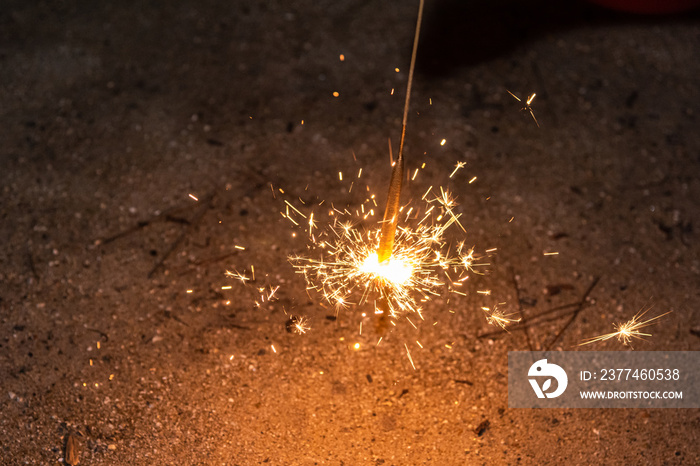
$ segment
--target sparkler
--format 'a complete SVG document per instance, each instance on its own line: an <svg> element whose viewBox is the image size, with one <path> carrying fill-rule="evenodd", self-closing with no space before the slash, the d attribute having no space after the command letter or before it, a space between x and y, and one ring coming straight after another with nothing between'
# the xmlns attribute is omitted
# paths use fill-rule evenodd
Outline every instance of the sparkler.
<svg viewBox="0 0 700 466"><path fill-rule="evenodd" d="M402 130L399 148L398 158L392 170L390 181L379 246L377 252L379 263L384 264L391 258L393 249L395 234L397 226L404 167L403 153L407 123L409 105L418 44L424 4L424 0L420 0L413 46L408 78L402 125Z"/></svg>
<svg viewBox="0 0 700 466"><path fill-rule="evenodd" d="M480 262L473 247L468 247L463 240L453 246L446 238L447 229L455 225L465 231L459 220L461 214L455 212L457 202L450 192L441 187L437 190L431 186L421 198L422 206L401 205L400 198L404 175L404 146L411 89L424 2L421 0L419 8L408 79L398 157L393 164L383 219L380 228L363 229L360 224L374 216L374 209L365 210L365 203L354 214L347 209L341 210L334 207L328 210L328 222L323 222L317 212L307 215L286 200L287 207L282 215L296 226L307 229L311 249L320 253L320 259L300 255L290 257L290 262L305 279L308 290L315 290L338 311L353 305L374 304L374 314L387 319L395 326L398 319L405 318L414 328L413 315L424 321L422 304L433 297L442 296L444 291L465 295L461 288L475 267L488 264ZM497 312L489 313L503 326L512 320ZM465 166L465 162L458 162L450 177Z"/></svg>
<svg viewBox="0 0 700 466"><path fill-rule="evenodd" d="M290 257L290 262L305 278L308 289L318 291L324 299L338 310L353 305L360 305L371 301L375 302L374 313L379 315L387 313L393 319L413 313L423 320L422 303L442 294L444 288L459 294L464 294L460 289L474 268L486 264L480 262L473 247L467 247L463 240L451 248L446 239L446 229L458 224L460 215L452 210L456 204L443 189L443 196L431 196L432 188L423 195L424 209L400 207L399 212L406 224L398 227L395 233L392 255L384 262L380 262L378 250L382 233L381 229L361 229L357 215L351 220L342 220L338 217L354 217L347 211L330 210L329 215L334 218L315 234L309 229L312 249L317 250L325 257L317 259L301 256ZM452 200L451 204L445 203L445 198Z"/></svg>
<svg viewBox="0 0 700 466"><path fill-rule="evenodd" d="M310 240L309 250L320 253L318 258L302 255L289 256L289 260L298 273L303 274L308 290L314 290L338 311L349 307L373 303L375 315L387 319L394 326L399 319L405 319L414 327L413 317L424 320L423 303L446 292L466 295L461 288L477 266L487 265L476 256L474 247L468 247L463 239L454 244L447 240L446 232L453 225L465 230L459 219L462 215L455 212L457 202L450 192L440 186L439 193L431 186L421 198L422 206L402 205L400 200L405 168L404 147L412 83L424 3L420 0L407 86L398 156L392 167L383 219L379 228L364 229L363 221L374 220L374 208L365 209L366 201L356 213L332 206L326 210L328 218L324 218L317 212L303 213L309 206L299 199L304 206L297 207L287 199L282 215L297 227L305 229ZM583 340L582 345L615 338L628 346L632 339L652 336L640 331L668 313L642 321L645 312L641 312L625 323L615 325L615 332ZM505 329L510 324L522 321L496 306L482 308L489 324ZM303 334L309 330L306 318L289 314L286 326L288 332ZM268 290L259 287L260 299L257 305L273 300L277 289L270 286ZM532 93L524 103L522 110L527 110L539 128L532 106L536 94ZM228 275L244 283L250 280L245 274L230 271ZM458 161L448 178L452 178L467 164ZM408 359L415 370L415 365L408 345L404 343ZM477 294L490 295L490 290L479 290ZM517 101L523 102L518 96L508 91ZM343 172L338 172L338 178L343 183ZM418 168L410 179L415 180ZM376 206L373 194L370 201ZM423 349L422 344L416 340L416 344Z"/></svg>
<svg viewBox="0 0 700 466"><path fill-rule="evenodd" d="M641 333L641 329L655 324L657 320L669 314L671 311L665 313L646 320L641 320L648 311L648 309L645 311L641 311L635 315L632 319L624 323L614 324L615 332L601 335L583 340L579 345L580 346L616 338L625 346L630 345L633 338L639 339L643 339L652 335L648 333Z"/></svg>
<svg viewBox="0 0 700 466"><path fill-rule="evenodd" d="M424 4L424 0L420 0L406 91L400 142L397 160L393 161L384 214L379 228L364 229L363 221L374 220L374 208L364 209L368 200L361 205L361 212L332 207L327 210L328 220L313 211L307 215L302 212L308 205L297 207L287 199L283 216L297 227L306 229L310 241L309 250L320 253L320 259L302 255L289 256L289 260L298 273L303 274L308 290L315 290L338 311L349 307L374 303L374 315L385 318L394 326L399 319L405 319L414 327L413 316L425 321L422 304L437 296L443 296L445 291L463 296L462 286L476 267L486 265L462 239L454 247L445 234L450 227L457 226L466 232L455 210L457 204L451 193L440 186L438 195L431 185L421 199L423 206L401 205L400 201L405 169L404 147L412 84ZM626 346L634 338L641 339L652 335L639 331L669 313L643 320L646 311L637 314L628 322L615 324L615 332L585 339L580 346L616 338ZM509 324L522 322L512 314L504 312L496 306L482 308L489 324L505 329ZM290 333L303 334L310 330L306 317L287 314L289 318L285 327ZM279 287L257 288L261 298L255 302L257 307L273 300ZM525 107L539 128L532 106L536 93L531 94L525 102L508 90L509 94ZM229 276L245 283L252 279L239 272L227 272ZM466 162L457 162L449 178L465 167ZM408 346L404 343L409 362L416 368ZM478 294L489 296L491 290L478 290ZM544 252L547 257L559 252ZM337 177L343 183L342 170ZM410 181L416 179L417 168ZM373 194L370 201L376 206ZM423 349L422 344L416 340L416 344ZM360 168L357 179L363 174ZM357 342L353 348L360 349ZM270 185L274 197L275 189ZM490 254L494 249L485 251Z"/></svg>

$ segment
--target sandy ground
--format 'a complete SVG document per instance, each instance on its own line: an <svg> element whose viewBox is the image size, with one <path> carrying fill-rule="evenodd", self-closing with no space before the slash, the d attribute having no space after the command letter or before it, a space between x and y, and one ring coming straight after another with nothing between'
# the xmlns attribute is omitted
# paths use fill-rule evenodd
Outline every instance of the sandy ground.
<svg viewBox="0 0 700 466"><path fill-rule="evenodd" d="M416 9L414 2L313 1L29 2L6 0L0 12L0 189L0 464L66 464L66 448L84 464L385 464L700 464L699 410L509 410L507 399L507 351L535 348L572 349L584 338L607 332L648 305L653 315L673 310L635 350L700 350L700 260L698 235L700 152L700 28L697 14L668 18L628 17L569 2L429 2L419 52L406 152L409 172L426 163L416 181L406 186L403 200L418 199L427 185L446 186L458 197L467 240L481 251L497 247L487 274L470 277L463 296L437 297L423 307L430 324L414 329L404 321L377 346L379 331L368 320L358 336L361 306L338 312L309 292L286 258L306 251L306 237L281 216L284 199L320 200L357 209L369 184L382 207L389 171L387 137L397 145ZM503 309L529 318L585 298L579 314L563 332L574 306L554 320L495 335L480 307L505 302ZM286 313L307 316L312 330L301 336L285 331ZM224 276L226 270L249 271L253 264L257 280L248 286ZM536 91L533 108L541 128L506 89L523 98ZM274 302L255 303L266 286L280 286ZM631 350L616 341L579 349ZM347 182L362 166L364 175L351 193ZM453 179L448 178L458 160L468 163ZM410 344L416 368L412 368L403 343Z"/></svg>

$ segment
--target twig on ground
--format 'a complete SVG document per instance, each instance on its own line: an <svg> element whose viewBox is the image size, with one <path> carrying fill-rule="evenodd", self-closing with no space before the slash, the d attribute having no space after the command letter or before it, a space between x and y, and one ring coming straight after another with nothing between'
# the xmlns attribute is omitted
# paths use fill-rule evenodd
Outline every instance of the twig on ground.
<svg viewBox="0 0 700 466"><path fill-rule="evenodd" d="M522 328L525 334L528 347L529 351L535 351L530 337L529 328L527 324L528 320L524 314L522 304L520 298L520 291L519 286L515 272L513 267L510 267L511 278L512 280L516 296L516 301L518 305L518 311L521 319L519 327L523 327Z"/></svg>
<svg viewBox="0 0 700 466"><path fill-rule="evenodd" d="M595 277L594 279L582 296L574 312L570 318L554 337L551 342L544 347L544 350L547 351L556 343L563 333L570 325L576 318L580 312L585 308L586 300L599 281L600 277Z"/></svg>
<svg viewBox="0 0 700 466"><path fill-rule="evenodd" d="M199 209L191 220L187 223L182 231L165 252L156 262L152 269L149 272L147 276L150 279L164 264L165 260L176 250L192 228L200 222L206 212L211 206L214 196L213 192L200 201L201 204Z"/></svg>
<svg viewBox="0 0 700 466"><path fill-rule="evenodd" d="M180 223L187 223L187 220L173 215L191 208L197 204L190 201L185 205L172 207L148 219L139 221L135 225L108 237L96 240L96 244L108 244L116 240L138 231L154 223L162 221L168 221Z"/></svg>
<svg viewBox="0 0 700 466"><path fill-rule="evenodd" d="M525 317L522 312L522 307L520 303L520 291L513 273L513 280L516 287L516 299L518 299L519 307L522 320L519 323L509 327L507 331L525 330L528 340L528 347L531 352L534 347L530 339L529 332L530 328L561 319L562 317L571 316L570 320L564 326L547 346L545 350L549 349L557 340L584 307L586 299L598 282L601 277L596 277L583 295L581 299L575 302L557 306L530 317ZM503 328L478 335L480 339L497 336L507 333ZM566 310L566 312L559 312Z"/></svg>

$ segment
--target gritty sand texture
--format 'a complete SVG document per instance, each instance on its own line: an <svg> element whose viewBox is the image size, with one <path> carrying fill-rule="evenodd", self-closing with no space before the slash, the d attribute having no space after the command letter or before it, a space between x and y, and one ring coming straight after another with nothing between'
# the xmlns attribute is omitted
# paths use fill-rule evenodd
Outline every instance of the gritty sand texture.
<svg viewBox="0 0 700 466"><path fill-rule="evenodd" d="M547 347L571 318L572 307L555 319L496 335L479 308L497 303L528 318L586 297L579 313L551 347L571 351L584 338L603 333L651 304L651 314L672 311L635 350L700 350L700 177L700 28L697 14L666 17L631 17L569 1L427 2L406 149L408 172L426 162L416 182L405 187L404 201L417 200L428 185L446 185L458 199L468 242L479 249L498 248L486 275L473 275L465 286L466 296L441 296L423 305L427 323L416 331L404 321L377 347L378 331L369 321L358 336L358 307L337 311L309 292L286 258L306 251L306 237L281 216L283 196L357 208L370 185L382 207L389 173L387 137L397 146L417 3L346 1L4 1L0 13L0 142L0 464L67 464L67 453L84 465L203 465L700 464L700 413L697 409L537 410L507 408L507 351ZM286 313L308 316L311 331L301 336L285 331ZM254 264L257 282L245 285L224 276L226 270L248 271ZM257 287L280 286L275 301L255 306ZM536 91L533 108L541 128L507 90L523 98ZM615 340L581 350L630 350ZM349 193L347 178L363 167L362 181ZM412 343L415 371L407 358L404 342ZM447 178L459 160L468 163L453 179Z"/></svg>

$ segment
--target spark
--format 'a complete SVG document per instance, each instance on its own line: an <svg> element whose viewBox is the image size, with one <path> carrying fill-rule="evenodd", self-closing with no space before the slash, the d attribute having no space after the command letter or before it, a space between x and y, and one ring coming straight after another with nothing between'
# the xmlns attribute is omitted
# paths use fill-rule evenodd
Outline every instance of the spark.
<svg viewBox="0 0 700 466"><path fill-rule="evenodd" d="M407 356L414 370L416 370L415 364L414 363L407 345L404 343L405 348L406 350Z"/></svg>
<svg viewBox="0 0 700 466"><path fill-rule="evenodd" d="M226 276L236 279L237 279L244 283L247 281L250 281L250 278L246 277L245 275L240 273L236 271L235 272L227 271L225 272Z"/></svg>
<svg viewBox="0 0 700 466"><path fill-rule="evenodd" d="M579 345L580 346L602 341L605 341L613 338L617 338L619 342L626 346L630 344L633 338L644 340L644 337L649 337L653 335L646 333L641 333L641 329L655 324L655 321L671 313L670 311L643 321L642 319L649 309L645 311L641 311L628 321L624 323L617 323L612 325L617 331L610 333L601 335L583 340Z"/></svg>
<svg viewBox="0 0 700 466"><path fill-rule="evenodd" d="M312 328L307 324L306 319L307 318L302 317L301 316L295 325L294 323L294 327L299 335L301 335L307 332Z"/></svg>
<svg viewBox="0 0 700 466"><path fill-rule="evenodd" d="M441 146L444 146L446 143L446 139L442 139L440 143Z"/></svg>
<svg viewBox="0 0 700 466"><path fill-rule="evenodd" d="M459 170L465 166L466 166L466 162L463 162L459 161L455 166L455 168L449 176L449 178L452 178L458 170Z"/></svg>
<svg viewBox="0 0 700 466"><path fill-rule="evenodd" d="M505 331L507 326L513 323L518 323L522 320L520 318L515 319L510 317L515 314L507 314L499 309L497 304L493 309L486 307L482 307L482 309L486 314L486 319L488 323L495 326L498 326Z"/></svg>
<svg viewBox="0 0 700 466"><path fill-rule="evenodd" d="M308 221L309 229L309 235L312 236L313 234L313 229L318 227L317 226L317 225L315 221L314 222L314 217L313 212L312 212L309 217L309 223Z"/></svg>
<svg viewBox="0 0 700 466"><path fill-rule="evenodd" d="M336 91L335 91L331 94L335 97L339 97L339 93Z"/></svg>
<svg viewBox="0 0 700 466"><path fill-rule="evenodd" d="M305 218L307 217L304 215L290 203L289 202L285 200L285 204L287 205L287 209L290 208L292 209L298 214ZM342 182L342 171L340 174L340 179ZM289 216L289 212L287 211L286 215L287 217Z"/></svg>
<svg viewBox="0 0 700 466"><path fill-rule="evenodd" d="M272 300L278 290L279 290L280 286L276 286L274 287L271 285L269 285L269 290L268 290L266 295L265 295L268 302ZM261 293L265 293L265 289L264 288L260 289Z"/></svg>
<svg viewBox="0 0 700 466"><path fill-rule="evenodd" d="M275 296L276 292L279 290L280 286L275 286L269 285L266 287L257 288L260 295L260 301L255 301L254 303L256 307L261 307L263 303L268 302L276 301L277 299Z"/></svg>
<svg viewBox="0 0 700 466"><path fill-rule="evenodd" d="M311 329L308 323L308 319L306 317L293 315L291 316L286 325L287 331L301 335L305 333Z"/></svg>
<svg viewBox="0 0 700 466"><path fill-rule="evenodd" d="M538 127L539 129L539 124L534 114L534 112L531 106L532 102L533 102L536 95L536 93L531 94L527 99L524 107L520 111L526 110L530 113L533 119ZM522 100L514 94L511 91L507 90L508 93L517 100L517 101L522 102Z"/></svg>
<svg viewBox="0 0 700 466"><path fill-rule="evenodd" d="M198 198L193 195L194 194L189 194L189 197L195 201L198 201Z"/></svg>
<svg viewBox="0 0 700 466"><path fill-rule="evenodd" d="M255 291L258 296L258 299L253 301L254 306L259 308L263 306L264 303L269 303L278 299L276 294L280 288L280 285L274 286L270 284L260 287L254 287ZM226 271L225 276L238 280L244 285L248 285L248 282L255 282L255 270L254 265L250 265L250 277L248 277L246 273L242 273L237 271ZM221 286L221 290L229 290L233 288L231 285ZM226 305L229 305L231 301L226 301Z"/></svg>

